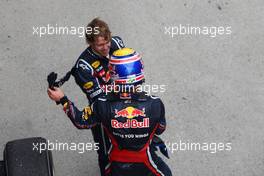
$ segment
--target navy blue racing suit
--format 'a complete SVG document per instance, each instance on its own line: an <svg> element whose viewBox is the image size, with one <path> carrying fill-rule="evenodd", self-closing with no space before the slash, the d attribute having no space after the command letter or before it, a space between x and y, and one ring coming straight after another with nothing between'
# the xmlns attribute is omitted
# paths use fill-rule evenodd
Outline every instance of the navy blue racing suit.
<svg viewBox="0 0 264 176"><path fill-rule="evenodd" d="M84 128L90 128L97 124L102 124L111 142L111 145L108 152L109 154L109 162L105 170L105 174L111 176L138 176L136 175L145 176L172 176L171 171L164 161L155 153L155 147L150 145L154 135L159 135L164 132L166 127L165 112L164 106L161 100L157 97L148 96L144 93L135 93L126 98L120 98L120 94L114 93L110 93L97 99L92 105L86 107L81 111L76 108L73 102L69 101L67 97L63 97L60 101L66 114L71 120L73 122Z"/></svg>
<svg viewBox="0 0 264 176"><path fill-rule="evenodd" d="M71 71L71 73L74 77L77 84L86 95L89 103L95 102L93 101L98 98L104 91L101 86L106 85L111 83L108 67L109 58L101 56L94 52L91 47L87 47L79 57ZM106 152L110 145L109 140L103 129L100 124L96 124L96 125L92 127L92 132L95 143L99 143L98 158L99 165L102 176L105 168L108 161L107 152ZM123 42L121 38L117 36L112 36L111 43L109 55L111 56L114 51L124 47ZM74 124L77 128L81 129L84 127L75 122Z"/></svg>

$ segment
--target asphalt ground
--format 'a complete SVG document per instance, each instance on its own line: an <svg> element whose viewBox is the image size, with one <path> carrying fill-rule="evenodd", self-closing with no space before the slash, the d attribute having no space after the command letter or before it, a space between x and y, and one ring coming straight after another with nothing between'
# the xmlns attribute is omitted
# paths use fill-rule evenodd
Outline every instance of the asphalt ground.
<svg viewBox="0 0 264 176"><path fill-rule="evenodd" d="M0 128L0 151L3 151L5 142L16 139L37 136L42 136L54 143L79 143L79 149L69 151L63 150L53 150L55 169L57 176L69 175L73 176L90 175L99 175L96 152L91 150L82 151L82 143L93 143L90 130L77 130L67 118L62 109L49 100L46 91L47 86L46 77L49 72L56 71L61 77L70 69L80 54L87 46L80 30L78 34L42 34L48 26L84 27L95 17L99 17L108 23L114 35L122 37L126 46L133 48L142 54L145 65L146 79L146 85L165 85L165 91L159 91L153 94L160 96L166 106L166 117L169 125L162 137L168 144L170 151L170 159L166 161L175 175L188 176L241 176L264 176L264 132L263 128L264 124L263 116L264 112L264 61L263 57L264 35L264 1L260 0L243 1L235 0L162 0L153 1L149 0L141 1L137 0L95 1L86 0L76 1L51 0L29 1L0 0L0 12L1 28L0 39L0 115L1 119ZM86 98L72 79L62 87L67 95L81 108L87 104ZM203 29L201 33L187 32L190 27Z"/></svg>

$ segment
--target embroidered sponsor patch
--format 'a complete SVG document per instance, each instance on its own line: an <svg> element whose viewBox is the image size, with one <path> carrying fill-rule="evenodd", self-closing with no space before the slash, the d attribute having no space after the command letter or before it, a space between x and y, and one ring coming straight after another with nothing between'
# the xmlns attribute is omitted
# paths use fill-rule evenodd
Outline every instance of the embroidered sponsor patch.
<svg viewBox="0 0 264 176"><path fill-rule="evenodd" d="M86 107L85 106L84 111L82 116L83 120L88 120L89 116L91 116L92 112L90 107L88 107L90 106Z"/></svg>
<svg viewBox="0 0 264 176"><path fill-rule="evenodd" d="M95 68L99 67L100 63L100 61L96 61L92 63L92 67Z"/></svg>
<svg viewBox="0 0 264 176"><path fill-rule="evenodd" d="M100 72L103 68L103 66L99 66L96 70L96 72Z"/></svg>
<svg viewBox="0 0 264 176"><path fill-rule="evenodd" d="M130 106L120 110L115 109L115 119L112 119L111 122L111 126L114 128L148 128L150 123L149 120L149 118L146 118L145 110L144 108L141 110ZM121 121L123 122L118 121L118 118L125 118L126 120L125 122ZM136 119L136 117L141 117L142 120Z"/></svg>
<svg viewBox="0 0 264 176"><path fill-rule="evenodd" d="M89 89L93 86L93 82L91 81L86 83L83 85L84 90L85 89Z"/></svg>

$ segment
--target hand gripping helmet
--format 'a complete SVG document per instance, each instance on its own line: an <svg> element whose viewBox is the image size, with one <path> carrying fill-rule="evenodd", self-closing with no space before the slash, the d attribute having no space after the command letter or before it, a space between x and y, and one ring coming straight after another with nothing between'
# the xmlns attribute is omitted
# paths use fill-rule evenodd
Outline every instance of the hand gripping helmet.
<svg viewBox="0 0 264 176"><path fill-rule="evenodd" d="M112 55L109 62L109 68L112 80L113 80L115 84L131 85L135 85L142 84L144 81L143 63L141 57L137 52L130 48L121 48L123 49L116 50Z"/></svg>

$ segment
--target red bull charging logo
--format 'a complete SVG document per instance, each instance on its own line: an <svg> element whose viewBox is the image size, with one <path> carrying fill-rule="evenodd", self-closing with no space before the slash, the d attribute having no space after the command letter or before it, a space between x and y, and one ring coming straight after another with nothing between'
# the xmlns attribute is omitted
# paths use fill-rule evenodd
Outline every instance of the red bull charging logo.
<svg viewBox="0 0 264 176"><path fill-rule="evenodd" d="M121 117L126 118L127 118L127 121L123 123L118 121L119 120L113 119L111 120L111 124L113 128L148 128L149 126L149 118L143 118L143 121L139 121L136 119L133 118L140 116L142 117L146 117L145 113L145 109L144 108L141 110L138 109L133 107L127 107L127 108L120 110L115 110L115 118Z"/></svg>

